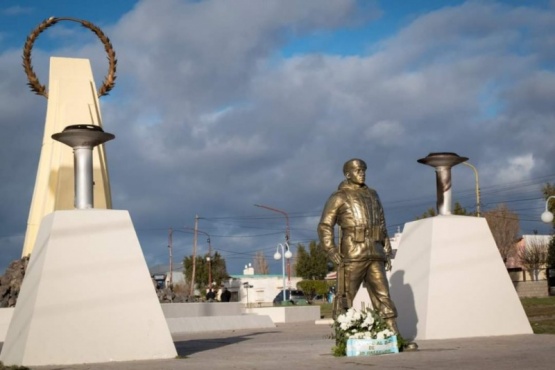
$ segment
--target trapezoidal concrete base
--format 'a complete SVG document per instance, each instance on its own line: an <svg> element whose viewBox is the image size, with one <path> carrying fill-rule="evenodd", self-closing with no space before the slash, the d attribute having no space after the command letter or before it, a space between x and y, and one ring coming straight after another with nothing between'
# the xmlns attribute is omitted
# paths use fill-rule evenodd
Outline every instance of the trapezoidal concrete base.
<svg viewBox="0 0 555 370"><path fill-rule="evenodd" d="M178 355L157 297L128 211L90 209L86 210L56 211L44 217L0 356L0 361L7 365L39 366L44 365L61 365L172 358Z"/></svg>
<svg viewBox="0 0 555 370"><path fill-rule="evenodd" d="M398 309L398 325L402 335L406 338L424 339L440 339L521 334L533 334L532 329L494 241L493 237L485 219L476 217L449 215L441 215L434 217L407 223L404 228L390 279L391 295Z"/></svg>

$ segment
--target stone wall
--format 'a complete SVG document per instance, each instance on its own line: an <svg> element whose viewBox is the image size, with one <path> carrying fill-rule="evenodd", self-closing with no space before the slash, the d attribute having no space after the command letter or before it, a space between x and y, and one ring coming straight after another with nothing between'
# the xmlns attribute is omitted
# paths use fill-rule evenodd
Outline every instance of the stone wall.
<svg viewBox="0 0 555 370"><path fill-rule="evenodd" d="M523 281L513 282L518 295L520 298L529 297L545 297L549 295L547 280L541 280L539 281Z"/></svg>

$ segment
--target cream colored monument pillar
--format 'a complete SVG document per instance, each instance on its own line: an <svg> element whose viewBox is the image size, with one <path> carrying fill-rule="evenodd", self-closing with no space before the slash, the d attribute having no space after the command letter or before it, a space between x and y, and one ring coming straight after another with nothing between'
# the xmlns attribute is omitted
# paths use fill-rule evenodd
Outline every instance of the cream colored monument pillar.
<svg viewBox="0 0 555 370"><path fill-rule="evenodd" d="M78 124L102 126L102 122L97 94L89 59L83 59L52 57L50 61L50 67L48 99L45 127L39 163L33 196L30 209L22 256L29 255L33 249L41 221L47 214L57 210L69 210L74 209L74 189L73 154L72 149L59 142L52 140L51 135L62 131L66 126ZM100 145L93 150L93 167L95 208L107 209L112 208L110 186L104 146Z"/></svg>

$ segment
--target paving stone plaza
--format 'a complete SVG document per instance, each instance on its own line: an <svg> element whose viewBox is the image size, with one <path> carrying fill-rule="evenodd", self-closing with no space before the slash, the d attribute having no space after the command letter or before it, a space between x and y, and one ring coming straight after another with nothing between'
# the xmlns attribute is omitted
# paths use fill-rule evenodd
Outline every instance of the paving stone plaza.
<svg viewBox="0 0 555 370"><path fill-rule="evenodd" d="M271 370L296 369L355 369L368 368L393 369L551 369L555 361L555 335L524 335L419 341L419 351L396 354L365 357L332 357L331 351L334 341L329 338L331 331L329 326L307 322L303 323L279 324L274 328L201 333L173 336L179 358L166 360L140 361L63 366L32 367L32 369L55 370L71 369L80 370L132 370L213 369L267 369Z"/></svg>

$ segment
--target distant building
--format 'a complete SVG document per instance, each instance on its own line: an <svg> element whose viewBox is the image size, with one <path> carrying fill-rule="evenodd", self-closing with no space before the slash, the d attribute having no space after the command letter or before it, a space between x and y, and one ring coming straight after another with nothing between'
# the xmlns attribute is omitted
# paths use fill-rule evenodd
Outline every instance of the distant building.
<svg viewBox="0 0 555 370"><path fill-rule="evenodd" d="M246 265L242 275L231 275L230 279L224 282L224 286L232 293L232 301L237 301L252 307L271 305L274 299L283 289L283 275L263 275L255 274L252 264ZM285 288L295 290L298 282L304 280L299 277L291 277L289 281L286 275L286 284Z"/></svg>
<svg viewBox="0 0 555 370"><path fill-rule="evenodd" d="M174 271L170 274L169 265L157 265L149 268L149 272L152 279L156 281L158 288L164 288L168 286L170 282L170 277L171 275L171 281L174 285L179 284L185 283L185 279L183 271Z"/></svg>
<svg viewBox="0 0 555 370"><path fill-rule="evenodd" d="M513 281L515 282L520 281L526 281L537 280L531 275L536 272L527 270L523 264L519 256L522 251L535 245L549 245L551 239L551 235L524 235L515 243L515 252L513 256L507 258L505 264ZM546 271L546 266L542 266L537 273L538 280L547 280Z"/></svg>

